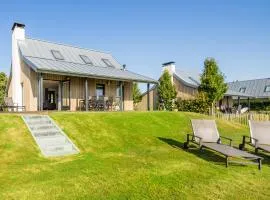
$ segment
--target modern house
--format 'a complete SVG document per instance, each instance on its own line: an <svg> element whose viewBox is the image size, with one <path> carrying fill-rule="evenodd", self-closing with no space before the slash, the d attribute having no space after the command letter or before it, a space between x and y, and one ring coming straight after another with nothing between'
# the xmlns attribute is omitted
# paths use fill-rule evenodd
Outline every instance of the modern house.
<svg viewBox="0 0 270 200"><path fill-rule="evenodd" d="M250 102L250 99L266 100L270 101L270 78L266 78L264 79L259 79L244 81L237 81L228 83L228 90L225 94L223 99L218 103L218 107L232 108L234 104L234 101L238 101L238 104L240 104L240 99L244 99ZM177 99L187 100L196 98L196 96L198 93L198 88L200 84L200 73L188 72L180 70L175 67L175 62L169 62L162 65L162 73L165 69L168 70L172 77L172 83L175 85L177 93ZM150 97L148 98L148 92L142 94L142 101L138 105L138 110L147 110L147 105L148 100L149 98L150 104L150 109L154 110L158 109L159 104L157 88L156 85L150 89L149 94Z"/></svg>
<svg viewBox="0 0 270 200"><path fill-rule="evenodd" d="M185 72L176 68L175 66L175 62L169 62L162 64L162 72L163 74L164 70L168 70L172 78L171 82L175 85L177 92L177 96L178 100L179 98L185 100L190 99L194 99L196 96L198 92L198 87L200 83L199 73L195 73ZM147 110L147 105L148 99L149 99L150 105L150 110L157 110L158 108L159 101L158 96L157 86L155 84L149 91L149 98L148 97L148 92L143 93L142 96L142 101L137 105L137 109L140 110Z"/></svg>
<svg viewBox="0 0 270 200"><path fill-rule="evenodd" d="M91 109L90 102L94 100L110 101L110 105L114 104L118 110L133 110L133 105L132 90L133 82L141 82L149 85L158 83L154 79L129 71L114 58L111 54L94 50L91 50L73 46L29 38L25 36L25 24L14 23L12 30L12 59L10 75L8 86L8 97L12 98L12 101L20 106L25 106L25 111L60 110L69 110L73 111L80 110L87 110Z"/></svg>

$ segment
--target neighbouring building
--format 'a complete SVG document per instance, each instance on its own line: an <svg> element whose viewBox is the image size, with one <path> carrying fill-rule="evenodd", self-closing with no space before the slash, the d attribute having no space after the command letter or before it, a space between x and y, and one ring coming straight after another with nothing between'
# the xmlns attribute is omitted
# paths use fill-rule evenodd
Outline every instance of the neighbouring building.
<svg viewBox="0 0 270 200"><path fill-rule="evenodd" d="M236 101L239 105L241 100L246 100L248 105L251 99L255 99L263 101L266 100L270 101L270 78L266 78L264 79L258 79L243 81L236 81L228 83L228 90L225 94L223 99L216 105L219 107L224 107L227 109L231 109L234 105ZM172 77L172 82L175 86L177 93L177 100L185 100L194 99L198 93L198 88L200 84L200 73L188 72L181 70L176 68L175 62L170 62L162 64L162 73L166 68ZM157 110L159 105L157 87L156 85L151 88L149 93L150 107L151 110ZM142 101L138 105L138 110L147 110L147 92L145 92L142 97Z"/></svg>
<svg viewBox="0 0 270 200"><path fill-rule="evenodd" d="M200 83L200 77L199 73L186 72L176 68L175 63L176 62L167 62L162 65L162 72L163 74L164 70L168 70L172 78L171 82L175 85L177 93L177 99L187 100L196 98L196 96L198 92L198 87ZM150 90L149 94L150 98L149 97L150 103L150 110L157 110L159 105L158 93L157 89L157 85L154 85ZM147 92L144 92L142 96L142 101L137 105L138 110L147 110Z"/></svg>
<svg viewBox="0 0 270 200"><path fill-rule="evenodd" d="M11 70L8 85L8 97L12 98L12 101L20 106L25 106L25 111L60 110L88 110L89 101L92 99L102 99L107 98L119 102L119 110L133 110L133 105L132 90L133 82L140 82L148 84L154 84L158 83L154 79L129 71L114 58L111 54L99 51L93 50L62 44L36 39L32 39L25 36L25 24L14 23L12 30L12 59Z"/></svg>

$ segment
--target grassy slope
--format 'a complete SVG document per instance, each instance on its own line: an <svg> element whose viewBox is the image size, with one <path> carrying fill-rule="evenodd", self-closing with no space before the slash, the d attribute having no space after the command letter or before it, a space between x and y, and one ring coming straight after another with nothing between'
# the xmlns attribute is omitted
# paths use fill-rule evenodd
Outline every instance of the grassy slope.
<svg viewBox="0 0 270 200"><path fill-rule="evenodd" d="M185 151L180 147L184 141L186 133L191 131L189 118L196 118L201 116L194 114L157 112L153 113L141 113L132 112L128 113L54 113L50 114L77 145L81 151L81 154L62 158L47 159L43 158L19 116L11 115L0 115L0 199L131 199L193 199L197 198L210 199L267 199L270 194L270 173L269 160L265 154L266 161L261 172L257 170L256 166L232 166L226 169L222 157L209 151L199 152L196 148ZM219 121L218 126L221 134L240 141L242 134L247 134L249 130L239 125Z"/></svg>

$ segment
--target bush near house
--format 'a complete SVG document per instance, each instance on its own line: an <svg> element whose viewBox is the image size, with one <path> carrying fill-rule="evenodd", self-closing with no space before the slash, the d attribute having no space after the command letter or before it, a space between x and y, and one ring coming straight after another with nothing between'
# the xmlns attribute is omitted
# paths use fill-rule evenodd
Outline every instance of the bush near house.
<svg viewBox="0 0 270 200"><path fill-rule="evenodd" d="M4 99L6 90L7 82L8 79L5 73L4 72L0 72L0 104L1 106L4 102Z"/></svg>
<svg viewBox="0 0 270 200"><path fill-rule="evenodd" d="M191 100L182 100L179 98L176 102L176 107L178 110L179 111L190 112L194 112L204 114L209 114L209 103L202 93L200 93L195 99Z"/></svg>

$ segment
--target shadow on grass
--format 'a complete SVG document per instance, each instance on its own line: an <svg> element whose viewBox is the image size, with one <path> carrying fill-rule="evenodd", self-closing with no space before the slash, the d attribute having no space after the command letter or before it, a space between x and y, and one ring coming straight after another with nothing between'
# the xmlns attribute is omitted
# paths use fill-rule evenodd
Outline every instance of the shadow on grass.
<svg viewBox="0 0 270 200"><path fill-rule="evenodd" d="M225 158L207 149L200 150L198 147L198 146L191 144L189 145L189 149L184 149L184 143L177 141L173 139L167 138L158 137L158 139L168 144L174 148L176 148L192 154L209 162L212 162L219 165L225 165Z"/></svg>
<svg viewBox="0 0 270 200"><path fill-rule="evenodd" d="M189 145L189 149L184 149L184 143L177 141L173 139L167 138L158 137L159 140L168 144L174 148L176 148L192 154L195 155L200 158L218 165L222 165L225 166L225 161L226 161L224 156L220 154L209 149L204 148L203 150L200 150L198 146L194 144L190 143ZM264 164L270 165L270 161L269 156L268 156L265 154L260 152L258 155L264 159L262 162ZM244 164L230 163L229 165L246 165ZM253 153L254 155L254 151L249 153Z"/></svg>

